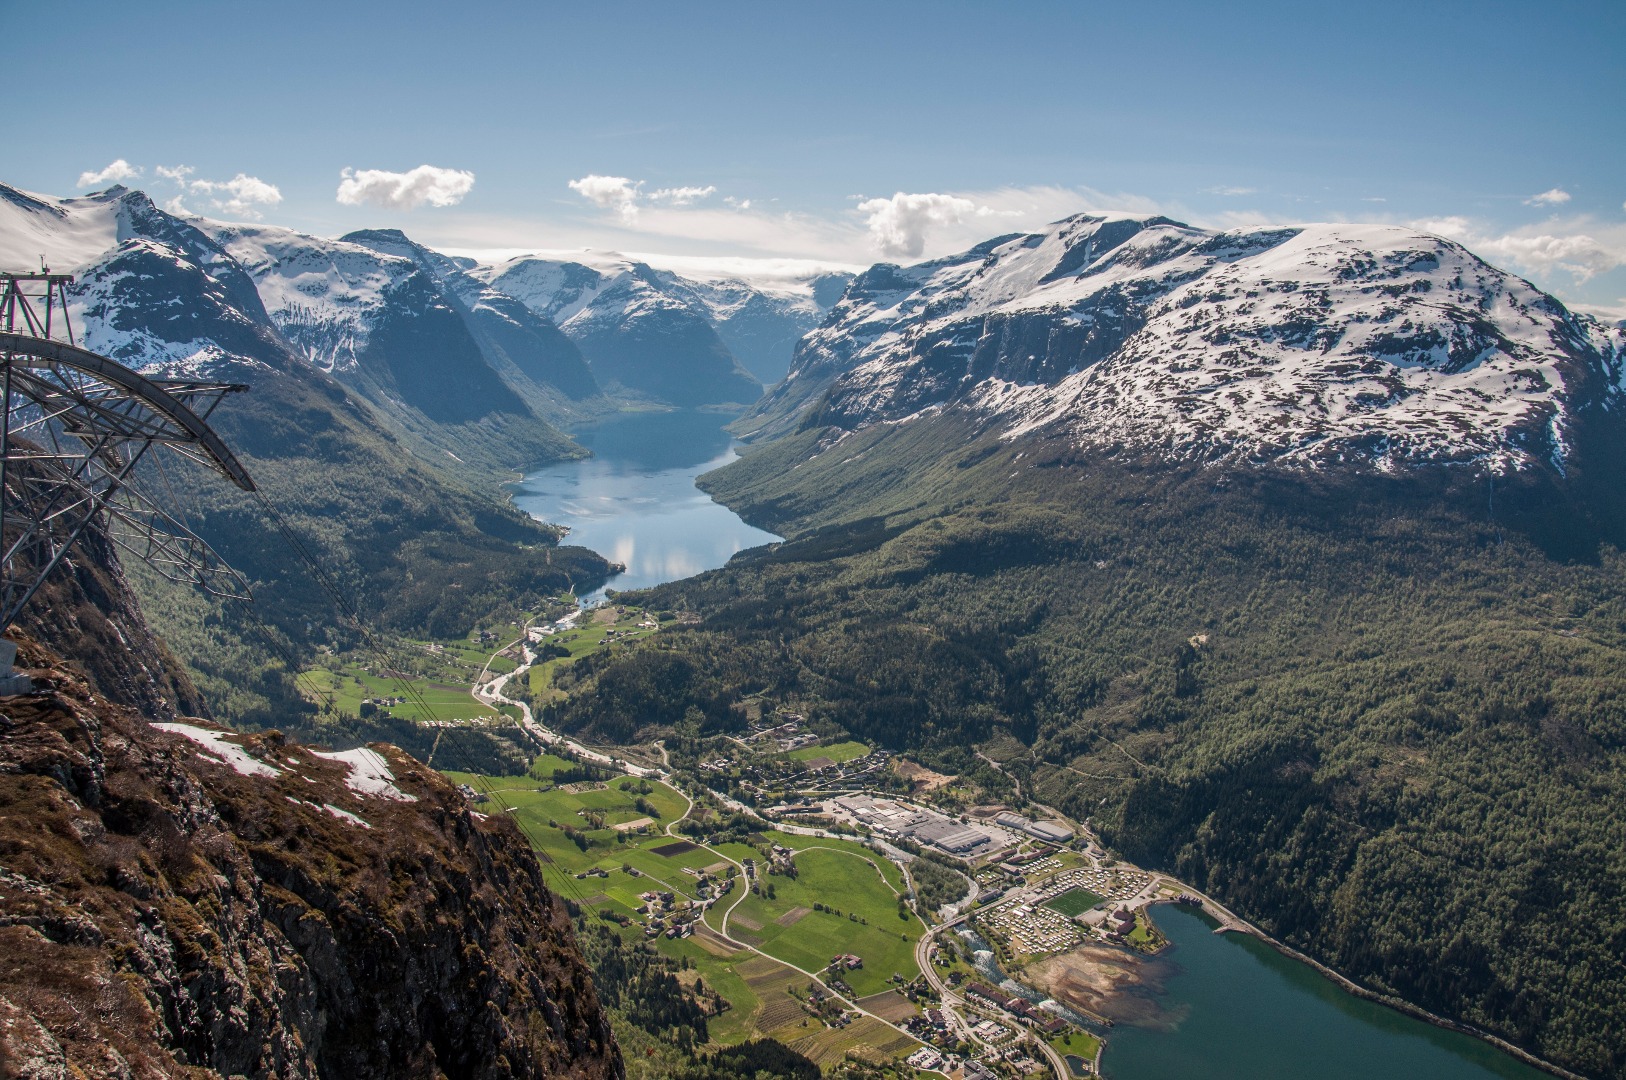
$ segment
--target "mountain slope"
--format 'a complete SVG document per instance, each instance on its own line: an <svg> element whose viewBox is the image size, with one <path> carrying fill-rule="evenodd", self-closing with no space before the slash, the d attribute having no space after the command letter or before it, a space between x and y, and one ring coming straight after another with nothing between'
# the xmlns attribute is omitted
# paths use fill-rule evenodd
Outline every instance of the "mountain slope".
<svg viewBox="0 0 1626 1080"><path fill-rule="evenodd" d="M1394 227L1333 225L1211 233L1161 218L1105 218L1080 215L1039 233L994 239L960 255L912 267L876 266L857 279L823 325L803 340L789 376L740 423L768 434L787 431L814 404L813 422L850 429L944 408L963 408L998 425L1008 438L1034 431L1099 449L1187 458L1321 461L1349 455L1381 468L1426 459L1512 467L1539 461L1564 467L1572 411L1622 403L1626 338L1438 237Z"/></svg>
<svg viewBox="0 0 1626 1080"><path fill-rule="evenodd" d="M439 1077L448 1075L604 1078L623 1076L620 1056L563 910L544 885L530 847L511 821L474 812L452 784L389 746L339 756L316 753L273 732L247 738L192 719L152 726L135 711L94 694L47 649L27 640L21 659L40 692L8 699L0 761L0 1074L22 1077Z"/></svg>
<svg viewBox="0 0 1626 1080"><path fill-rule="evenodd" d="M1000 238L954 259L861 274L754 418L764 431L739 461L701 479L713 497L788 541L739 555L723 569L652 590L645 603L699 613L700 624L594 665L553 719L572 731L698 740L735 731L746 708L796 710L987 785L1002 799L1034 798L1088 820L1118 850L1199 884L1283 940L1367 987L1478 1027L1588 1076L1626 1076L1613 1018L1626 1010L1626 971L1610 961L1626 939L1626 827L1613 808L1626 796L1626 563L1626 411L1621 408L1621 336L1436 237L1342 226L1220 238L1161 221L1072 220L1036 237Z"/></svg>
<svg viewBox="0 0 1626 1080"><path fill-rule="evenodd" d="M282 230L178 218L157 208L143 193L117 188L77 199L59 199L0 189L0 265L31 265L42 251L57 269L79 273L72 306L84 345L134 367L200 370L223 356L247 357L268 349L338 379L369 401L381 418L422 453L443 458L474 478L581 453L540 415L565 396L513 372L523 396L494 370L461 308L434 276L407 259Z"/></svg>
<svg viewBox="0 0 1626 1080"><path fill-rule="evenodd" d="M557 546L558 535L487 492L497 487L496 467L517 465L543 448L536 442L505 445L505 435L542 432L544 425L526 412L519 433L490 415L470 424L423 428L457 448L462 465L403 431L404 411L387 415L296 353L265 313L251 279L235 258L194 227L154 210L144 197L125 192L55 202L12 193L0 207L0 242L45 244L54 261L88 253L72 298L81 341L134 366L247 383L252 389L221 406L210 418L302 541L372 624L418 636L460 634L495 611L540 604L541 598L604 579L609 565L594 552ZM226 560L250 577L257 599L253 614L200 603L188 594L141 576L151 613L221 715L246 724L290 723L303 707L277 651L348 642L351 630L337 624L332 602L284 542L254 497L184 469L146 478ZM267 646L257 620L265 620L282 639Z"/></svg>
<svg viewBox="0 0 1626 1080"><path fill-rule="evenodd" d="M477 425L510 433L501 441L536 444L530 453L553 454L565 443L536 419L568 421L592 414L598 390L574 346L553 327L494 291L488 296L448 261L438 259L397 232L362 232L334 241L270 227L200 223L252 276L272 321L304 360L353 387L386 412L401 413L406 429L452 451L463 438L445 439L438 428Z"/></svg>

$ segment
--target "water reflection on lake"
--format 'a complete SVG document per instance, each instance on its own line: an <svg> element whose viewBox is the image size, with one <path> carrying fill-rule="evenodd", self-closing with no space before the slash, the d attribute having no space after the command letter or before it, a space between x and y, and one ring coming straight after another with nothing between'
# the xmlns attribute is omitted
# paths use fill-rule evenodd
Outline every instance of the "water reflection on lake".
<svg viewBox="0 0 1626 1080"><path fill-rule="evenodd" d="M1309 967L1280 954L1262 942L1240 934L1214 935L1211 922L1192 911L1167 906L1156 908L1156 922L1175 946L1162 961L1173 969L1157 981L1157 1014L1121 1023L1110 1032L1102 1067L1109 1080L1163 1080L1170 1077L1200 1076L1217 1080L1268 1080L1315 1077L1319 1080L1370 1080L1374 1077L1424 1077L1437 1080L1536 1080L1547 1075L1469 1036L1444 1030L1347 993Z"/></svg>
<svg viewBox="0 0 1626 1080"><path fill-rule="evenodd" d="M721 566L737 551L781 539L747 524L694 486L695 477L736 459L733 439L723 428L729 417L707 413L677 412L622 414L572 435L595 453L591 459L552 465L528 475L513 488L516 506L535 517L571 528L567 543L585 546L628 568L607 584L617 590L641 588L689 576ZM582 598L588 603L603 598L601 589Z"/></svg>

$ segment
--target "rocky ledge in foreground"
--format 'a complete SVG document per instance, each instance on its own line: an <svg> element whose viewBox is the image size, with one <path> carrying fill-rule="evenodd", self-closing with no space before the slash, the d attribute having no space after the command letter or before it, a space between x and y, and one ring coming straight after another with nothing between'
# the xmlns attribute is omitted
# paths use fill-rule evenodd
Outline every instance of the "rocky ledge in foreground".
<svg viewBox="0 0 1626 1080"><path fill-rule="evenodd" d="M0 1077L620 1077L622 1061L562 909L545 888L528 846L511 821L474 812L442 777L389 746L324 756L272 733L242 736L196 720L156 726L92 693L82 680L28 647L42 693L0 702Z"/></svg>

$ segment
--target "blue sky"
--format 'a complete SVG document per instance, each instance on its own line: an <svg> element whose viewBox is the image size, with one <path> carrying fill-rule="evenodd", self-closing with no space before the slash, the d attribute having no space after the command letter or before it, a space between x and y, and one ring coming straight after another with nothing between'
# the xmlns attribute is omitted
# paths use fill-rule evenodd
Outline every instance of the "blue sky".
<svg viewBox="0 0 1626 1080"><path fill-rule="evenodd" d="M1155 211L1207 226L1322 220L1420 222L1573 301L1626 309L1626 3L1036 3L382 4L83 3L64 10L2 0L11 102L34 106L0 155L0 179L31 190L67 195L118 179L205 216L255 219L325 234L390 225L445 249L493 251L595 247L671 255L801 258L856 264L930 256L1083 209Z"/></svg>

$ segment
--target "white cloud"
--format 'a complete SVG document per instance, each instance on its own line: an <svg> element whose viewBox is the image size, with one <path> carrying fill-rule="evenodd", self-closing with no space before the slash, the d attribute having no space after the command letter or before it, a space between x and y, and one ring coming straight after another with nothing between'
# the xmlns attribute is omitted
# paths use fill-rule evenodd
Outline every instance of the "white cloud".
<svg viewBox="0 0 1626 1080"><path fill-rule="evenodd" d="M1250 195L1258 193L1258 188L1235 186L1218 186L1204 189L1204 193L1229 197L1236 197Z"/></svg>
<svg viewBox="0 0 1626 1080"><path fill-rule="evenodd" d="M635 218L638 212L637 202L642 181L633 181L625 177L590 174L579 179L569 181L568 186L602 209L615 209L626 221Z"/></svg>
<svg viewBox="0 0 1626 1080"><path fill-rule="evenodd" d="M1511 262L1542 272L1565 270L1583 282L1593 276L1626 264L1626 252L1617 245L1612 248L1590 235L1578 234L1562 236L1542 234L1538 235L1508 235L1494 238L1481 245L1484 249L1500 254Z"/></svg>
<svg viewBox="0 0 1626 1080"><path fill-rule="evenodd" d="M241 172L229 180L189 179L196 170L190 165L158 166L154 170L157 175L176 184L179 188L178 193L163 204L165 210L175 215L189 215L194 212L185 202L193 196L206 197L210 209L236 217L257 221L264 217L260 208L279 205L283 197L278 186Z"/></svg>
<svg viewBox="0 0 1626 1080"><path fill-rule="evenodd" d="M741 199L731 196L724 196L724 203L738 210L749 210L752 204L752 200L748 199Z"/></svg>
<svg viewBox="0 0 1626 1080"><path fill-rule="evenodd" d="M1520 270L1544 276L1563 270L1582 284L1594 276L1626 265L1626 226L1599 222L1587 216L1578 216L1565 220L1554 220L1500 234L1464 217L1453 216L1410 222L1415 227L1455 239L1495 262L1504 262Z"/></svg>
<svg viewBox="0 0 1626 1080"><path fill-rule="evenodd" d="M857 211L866 215L865 222L874 245L883 255L917 257L924 251L928 232L943 226L955 226L972 219L996 216L1022 216L1019 210L997 209L960 196L936 193L898 193L889 198L873 198L859 203Z"/></svg>
<svg viewBox="0 0 1626 1080"><path fill-rule="evenodd" d="M371 205L392 210L414 210L426 204L435 207L447 207L459 204L474 186L475 174L470 171L446 168L424 164L405 172L393 172L388 170L343 168L336 194L337 202L347 205Z"/></svg>
<svg viewBox="0 0 1626 1080"><path fill-rule="evenodd" d="M1591 315L1605 322L1616 324L1626 328L1626 297L1622 297L1611 303L1591 303L1576 301L1566 301L1566 306L1573 311Z"/></svg>
<svg viewBox="0 0 1626 1080"><path fill-rule="evenodd" d="M569 181L568 186L598 207L617 212L624 224L630 225L638 220L641 211L647 206L688 207L715 194L718 190L715 185L660 188L646 193L643 189L645 181L619 176L590 174L579 179ZM731 206L742 209L750 206L749 199L743 202L727 195L723 201Z"/></svg>
<svg viewBox="0 0 1626 1080"><path fill-rule="evenodd" d="M142 168L130 165L125 159L120 158L115 160L99 171L86 171L81 173L76 186L82 188L96 187L109 182L116 183L137 178L142 174Z"/></svg>
<svg viewBox="0 0 1626 1080"><path fill-rule="evenodd" d="M686 206L710 196L716 192L715 184L702 187L693 186L658 189L650 193L648 197L651 201L662 202L675 206Z"/></svg>
<svg viewBox="0 0 1626 1080"><path fill-rule="evenodd" d="M258 206L273 206L282 202L282 195L276 186L240 172L229 181L196 180L188 182L190 192L210 196L214 208L231 214L250 217L257 220L261 216Z"/></svg>
<svg viewBox="0 0 1626 1080"><path fill-rule="evenodd" d="M1555 206L1564 204L1570 201L1571 195L1567 192L1555 187L1544 192L1532 196L1524 200L1526 205L1537 206Z"/></svg>

